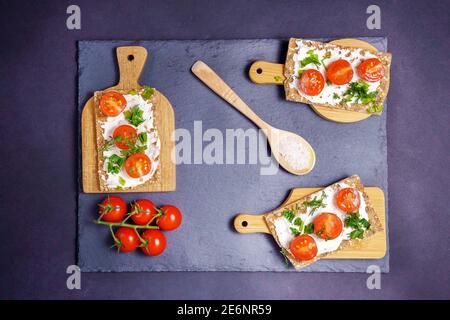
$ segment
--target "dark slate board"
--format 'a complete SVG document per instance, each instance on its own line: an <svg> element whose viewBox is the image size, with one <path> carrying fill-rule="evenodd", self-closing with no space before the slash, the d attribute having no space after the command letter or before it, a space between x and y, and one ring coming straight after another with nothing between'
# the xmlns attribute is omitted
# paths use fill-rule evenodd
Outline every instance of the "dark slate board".
<svg viewBox="0 0 450 320"><path fill-rule="evenodd" d="M114 249L108 249L112 242L107 228L92 223L97 211L96 205L105 196L82 193L80 184L78 204L78 264L84 272L164 271L296 271L291 267L287 268L272 236L261 234L240 235L231 227L234 216L239 213L264 213L280 205L292 187L324 186L351 174L359 174L366 186L380 186L387 193L386 110L382 116L351 124L340 124L324 120L305 105L284 101L284 89L280 86L252 84L247 75L249 65L255 60L284 62L287 45L285 40L222 40L216 41L80 41L78 46L79 60L79 112L93 91L114 85L119 80L114 47L125 45L141 45L149 51L148 59L140 82L156 87L168 97L174 107L177 127L193 131L195 121L201 120L203 129L216 128L223 132L227 129L254 128L252 123L213 93L190 72L191 65L197 60L203 60L218 72L261 117L274 126L299 133L307 139L315 149L317 157L316 168L307 176L294 176L280 169L276 175L261 176L259 165L177 165L177 191L171 193L127 194L123 196L128 201L147 196L159 205L170 203L178 206L184 214L183 226L174 232L167 233L168 248L162 256L149 258L138 252L127 254L117 254ZM322 260L302 270L321 272L365 272L369 265L377 264L383 272L389 272L389 252L383 260ZM362 38L381 50L386 51L387 42L386 38Z"/></svg>

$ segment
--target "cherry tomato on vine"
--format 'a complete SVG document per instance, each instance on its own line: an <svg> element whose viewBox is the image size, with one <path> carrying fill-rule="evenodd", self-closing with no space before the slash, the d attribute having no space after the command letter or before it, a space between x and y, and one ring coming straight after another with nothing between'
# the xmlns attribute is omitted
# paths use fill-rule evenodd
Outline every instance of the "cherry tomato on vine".
<svg viewBox="0 0 450 320"><path fill-rule="evenodd" d="M336 214L324 212L317 216L314 220L314 233L319 237L326 240L331 240L337 238L341 233L343 229L343 225L341 220Z"/></svg>
<svg viewBox="0 0 450 320"><path fill-rule="evenodd" d="M100 103L99 102L101 112L106 116L111 116L113 117L119 115L125 107L127 103L125 98L121 93L114 91L109 91L105 93L101 96Z"/></svg>
<svg viewBox="0 0 450 320"><path fill-rule="evenodd" d="M366 60L365 60L360 63L357 68L357 72L359 76L360 77L365 80L369 82L375 82L380 80L384 75L385 70L380 60L376 58L371 58Z"/></svg>
<svg viewBox="0 0 450 320"><path fill-rule="evenodd" d="M135 201L132 205L131 218L135 224L140 225L145 225L149 223L152 219L158 215L158 212L155 205L152 201L145 199L140 199Z"/></svg>
<svg viewBox="0 0 450 320"><path fill-rule="evenodd" d="M165 205L160 208L160 212L161 216L158 220L157 223L159 227L163 230L167 230L168 231L173 230L179 227L182 221L182 215L179 209L176 207L172 205Z"/></svg>
<svg viewBox="0 0 450 320"><path fill-rule="evenodd" d="M124 150L128 150L130 147L130 145L134 145L137 139L137 132L135 128L129 125L120 125L114 130L113 135L115 145L120 149Z"/></svg>
<svg viewBox="0 0 450 320"><path fill-rule="evenodd" d="M109 196L103 200L99 205L100 208L99 211L102 220L108 222L119 222L123 220L126 214L127 208L125 201L121 197L115 196Z"/></svg>
<svg viewBox="0 0 450 320"><path fill-rule="evenodd" d="M303 234L293 239L290 245L290 250L296 259L301 260L310 260L314 258L317 254L318 250L315 240L309 235Z"/></svg>
<svg viewBox="0 0 450 320"><path fill-rule="evenodd" d="M322 75L318 70L312 69L308 69L303 72L299 81L299 87L301 91L308 95L313 96L319 95L322 90L323 90L325 83L324 77Z"/></svg>
<svg viewBox="0 0 450 320"><path fill-rule="evenodd" d="M128 175L133 178L138 178L148 174L150 172L151 166L151 161L149 157L145 154L143 153L136 153L127 158L124 164L125 169Z"/></svg>
<svg viewBox="0 0 450 320"><path fill-rule="evenodd" d="M116 243L115 243L117 247L118 247L120 252L126 253L131 252L136 250L141 243L141 242L138 235L136 230L134 228L126 227L120 227L115 233Z"/></svg>
<svg viewBox="0 0 450 320"><path fill-rule="evenodd" d="M164 235L161 231L152 229L151 229L144 231L141 236L145 241L144 246L141 247L141 250L147 255L151 256L155 256L159 255L165 250L166 246L166 239Z"/></svg>
<svg viewBox="0 0 450 320"><path fill-rule="evenodd" d="M360 205L360 197L359 193L356 189L352 188L344 188L340 190L339 190L337 194L336 195L336 203L339 208L343 211L347 213L353 213L359 209Z"/></svg>

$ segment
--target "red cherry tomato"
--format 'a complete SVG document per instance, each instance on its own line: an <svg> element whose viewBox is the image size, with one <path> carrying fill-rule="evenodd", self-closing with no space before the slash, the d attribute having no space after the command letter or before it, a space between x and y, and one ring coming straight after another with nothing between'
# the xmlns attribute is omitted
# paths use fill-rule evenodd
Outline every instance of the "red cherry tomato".
<svg viewBox="0 0 450 320"><path fill-rule="evenodd" d="M301 260L310 260L314 258L317 254L318 250L315 240L309 235L303 234L293 239L290 245L290 250L296 259Z"/></svg>
<svg viewBox="0 0 450 320"><path fill-rule="evenodd" d="M339 208L343 211L347 213L353 213L359 209L360 205L360 197L359 193L356 189L352 188L342 188L336 195L336 203Z"/></svg>
<svg viewBox="0 0 450 320"><path fill-rule="evenodd" d="M138 178L143 176L149 173L151 168L151 161L149 157L145 154L143 153L136 153L127 158L124 164L125 169L128 175L133 178Z"/></svg>
<svg viewBox="0 0 450 320"><path fill-rule="evenodd" d="M114 131L113 136L115 144L119 149L127 150L131 147L130 146L134 145L137 139L137 132L135 128L129 125L119 125Z"/></svg>
<svg viewBox="0 0 450 320"><path fill-rule="evenodd" d="M351 64L347 60L339 59L331 63L328 67L326 71L327 79L334 84L338 85L342 85L346 84L352 80L353 74L353 70Z"/></svg>
<svg viewBox="0 0 450 320"><path fill-rule="evenodd" d="M123 220L125 216L127 211L127 207L125 201L121 197L115 196L109 196L103 200L99 205L100 208L99 211L102 220L108 222L119 222Z"/></svg>
<svg viewBox="0 0 450 320"><path fill-rule="evenodd" d="M336 214L330 213L322 213L314 219L314 233L319 237L326 240L331 240L337 238L341 233L343 229L343 225L341 220Z"/></svg>
<svg viewBox="0 0 450 320"><path fill-rule="evenodd" d="M359 77L369 82L375 82L380 80L384 75L385 70L380 60L376 58L371 58L366 60L365 60L360 63L357 68L357 72Z"/></svg>
<svg viewBox="0 0 450 320"><path fill-rule="evenodd" d="M164 235L161 231L152 229L151 229L144 231L141 236L146 242L144 244L141 248L142 251L147 255L151 256L155 256L159 255L165 250L166 246L166 239Z"/></svg>
<svg viewBox="0 0 450 320"><path fill-rule="evenodd" d="M127 103L126 100L122 94L118 92L114 91L109 91L105 93L101 96L100 103L100 109L102 113L106 116L110 116L113 117L118 115L122 112L125 107Z"/></svg>
<svg viewBox="0 0 450 320"><path fill-rule="evenodd" d="M159 227L163 230L167 230L168 231L173 230L177 228L181 225L182 219L182 215L180 211L177 207L170 205L165 205L160 208L160 211L162 215L158 220L157 223Z"/></svg>
<svg viewBox="0 0 450 320"><path fill-rule="evenodd" d="M155 216L157 216L158 212L153 202L149 200L145 199L138 199L140 200L136 200L132 206L132 209L131 214L132 212L131 218L135 224L140 225L145 225L149 223Z"/></svg>
<svg viewBox="0 0 450 320"><path fill-rule="evenodd" d="M306 94L311 96L315 96L317 95L323 90L325 82L324 78L321 73L317 70L313 69L308 69L303 72L300 79L299 84L299 88Z"/></svg>
<svg viewBox="0 0 450 320"><path fill-rule="evenodd" d="M119 249L120 252L126 253L131 252L136 250L141 243L141 242L137 233L135 229L134 228L124 227L120 227L115 233L115 237L117 240L116 245Z"/></svg>

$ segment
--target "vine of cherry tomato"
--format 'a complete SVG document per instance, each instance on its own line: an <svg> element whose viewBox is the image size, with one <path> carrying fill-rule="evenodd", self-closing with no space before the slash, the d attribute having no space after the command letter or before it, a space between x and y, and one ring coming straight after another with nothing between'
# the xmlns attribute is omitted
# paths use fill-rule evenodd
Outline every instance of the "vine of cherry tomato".
<svg viewBox="0 0 450 320"><path fill-rule="evenodd" d="M95 223L105 225L109 227L115 246L119 252L124 253L132 252L139 248L145 255L152 256L156 256L161 254L165 251L167 244L166 236L161 230L168 231L172 231L176 229L181 225L182 219L181 211L176 207L172 205L166 205L158 207L151 201L147 199L139 199L131 203L129 212L126 202L120 196L108 196L99 204L99 216Z"/></svg>

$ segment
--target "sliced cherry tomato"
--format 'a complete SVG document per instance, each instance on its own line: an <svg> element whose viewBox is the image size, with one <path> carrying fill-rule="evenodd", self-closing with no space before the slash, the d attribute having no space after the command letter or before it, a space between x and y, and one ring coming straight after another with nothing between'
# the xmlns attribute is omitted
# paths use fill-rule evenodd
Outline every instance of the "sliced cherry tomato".
<svg viewBox="0 0 450 320"><path fill-rule="evenodd" d="M296 259L301 260L310 260L314 258L317 254L318 250L315 240L309 235L303 234L293 239L290 245L290 250Z"/></svg>
<svg viewBox="0 0 450 320"><path fill-rule="evenodd" d="M130 146L134 145L137 139L137 132L135 128L129 125L119 125L114 131L113 136L115 144L119 149L127 150L131 147Z"/></svg>
<svg viewBox="0 0 450 320"><path fill-rule="evenodd" d="M141 236L145 241L144 246L141 247L141 250L147 255L151 256L155 256L159 255L165 250L166 246L166 239L164 235L161 231L152 229L151 229L144 231Z"/></svg>
<svg viewBox="0 0 450 320"><path fill-rule="evenodd" d="M319 237L326 240L331 240L337 238L341 233L343 229L343 225L341 220L336 214L330 213L322 213L315 218L313 223L314 227L314 233Z"/></svg>
<svg viewBox="0 0 450 320"><path fill-rule="evenodd" d="M100 109L102 113L106 116L110 116L113 117L118 115L122 112L125 107L127 103L126 100L122 94L118 92L114 91L109 91L105 93L101 96L100 103Z"/></svg>
<svg viewBox="0 0 450 320"><path fill-rule="evenodd" d="M116 244L116 245L119 249L119 251L125 253L135 251L137 248L141 243L141 242L137 233L135 229L133 228L125 227L121 227L115 232Z"/></svg>
<svg viewBox="0 0 450 320"><path fill-rule="evenodd" d="M158 219L157 223L159 227L163 230L167 230L168 231L173 230L177 228L181 225L182 219L182 215L180 211L177 207L170 205L165 205L160 208L160 213L163 215Z"/></svg>
<svg viewBox="0 0 450 320"><path fill-rule="evenodd" d="M353 74L353 70L351 64L347 60L339 59L329 64L326 71L327 79L334 84L339 85L343 85L348 83L352 80Z"/></svg>
<svg viewBox="0 0 450 320"><path fill-rule="evenodd" d="M103 200L99 205L100 208L99 211L102 220L108 222L119 222L123 220L126 214L127 208L125 201L121 197L115 196L109 196Z"/></svg>
<svg viewBox="0 0 450 320"><path fill-rule="evenodd" d="M323 90L325 83L324 77L322 75L318 70L312 69L308 69L303 72L300 79L299 84L299 88L306 94L311 96L315 96L317 95Z"/></svg>
<svg viewBox="0 0 450 320"><path fill-rule="evenodd" d="M359 209L360 205L360 197L359 193L356 189L352 188L342 188L336 195L336 203L339 208L343 211L347 213L353 213Z"/></svg>
<svg viewBox="0 0 450 320"><path fill-rule="evenodd" d="M359 77L369 82L375 82L380 80L384 75L385 70L380 60L376 58L371 58L366 60L365 60L360 63L357 68L357 72Z"/></svg>
<svg viewBox="0 0 450 320"><path fill-rule="evenodd" d="M124 164L125 169L128 175L133 178L138 178L143 176L149 173L151 168L151 161L149 157L145 154L143 153L136 153L127 158Z"/></svg>
<svg viewBox="0 0 450 320"><path fill-rule="evenodd" d="M157 211L156 207L152 201L145 199L138 199L140 200L136 200L132 206L131 217L134 223L138 225L145 225L149 223L152 219L158 215L158 211Z"/></svg>

